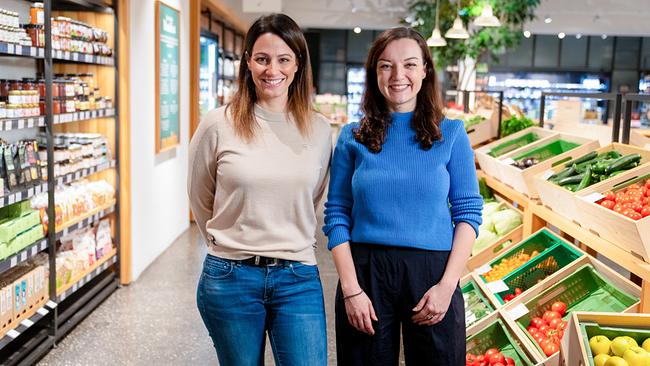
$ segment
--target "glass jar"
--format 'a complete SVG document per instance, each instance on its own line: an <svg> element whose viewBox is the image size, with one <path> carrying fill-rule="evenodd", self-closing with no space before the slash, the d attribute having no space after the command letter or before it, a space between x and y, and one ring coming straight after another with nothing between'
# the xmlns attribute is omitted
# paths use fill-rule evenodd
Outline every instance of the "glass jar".
<svg viewBox="0 0 650 366"><path fill-rule="evenodd" d="M23 118L24 116L24 109L22 104L18 105L14 105L14 118Z"/></svg>
<svg viewBox="0 0 650 366"><path fill-rule="evenodd" d="M22 82L19 80L12 80L11 83L10 90L13 91L18 91L22 90Z"/></svg>
<svg viewBox="0 0 650 366"><path fill-rule="evenodd" d="M11 89L10 86L10 81L5 79L0 79L0 100L5 101L8 99L8 94Z"/></svg>
<svg viewBox="0 0 650 366"><path fill-rule="evenodd" d="M105 97L105 108L110 109L114 108L113 107L112 98L110 97Z"/></svg>
<svg viewBox="0 0 650 366"><path fill-rule="evenodd" d="M6 103L4 102L0 102L0 119L6 118Z"/></svg>
<svg viewBox="0 0 650 366"><path fill-rule="evenodd" d="M44 8L43 3L33 3L30 8L30 18L31 24L44 24Z"/></svg>
<svg viewBox="0 0 650 366"><path fill-rule="evenodd" d="M75 95L75 84L73 80L67 79L66 79L64 83L65 92L64 95L66 97L74 97Z"/></svg>
<svg viewBox="0 0 650 366"><path fill-rule="evenodd" d="M8 97L8 104L11 105L18 105L22 104L22 98L21 91L15 90L13 90L9 92Z"/></svg>
<svg viewBox="0 0 650 366"><path fill-rule="evenodd" d="M67 113L71 113L76 111L76 98L67 98L65 102L66 106L65 108Z"/></svg>
<svg viewBox="0 0 650 366"><path fill-rule="evenodd" d="M44 98L46 94L45 81L44 79L39 79L38 81L37 88L39 96L39 98ZM54 88L53 89L54 91Z"/></svg>
<svg viewBox="0 0 650 366"><path fill-rule="evenodd" d="M6 118L16 118L15 113L15 109L16 111L15 105L7 105L6 110Z"/></svg>
<svg viewBox="0 0 650 366"><path fill-rule="evenodd" d="M28 91L36 90L36 87L35 80L30 78L23 78L23 90Z"/></svg>
<svg viewBox="0 0 650 366"><path fill-rule="evenodd" d="M52 113L57 115L62 113L61 110L61 100L59 97L55 97L57 98L54 98L52 104L52 108L53 112Z"/></svg>
<svg viewBox="0 0 650 366"><path fill-rule="evenodd" d="M38 116L42 116L46 114L46 109L45 100L39 100L38 106L39 110Z"/></svg>

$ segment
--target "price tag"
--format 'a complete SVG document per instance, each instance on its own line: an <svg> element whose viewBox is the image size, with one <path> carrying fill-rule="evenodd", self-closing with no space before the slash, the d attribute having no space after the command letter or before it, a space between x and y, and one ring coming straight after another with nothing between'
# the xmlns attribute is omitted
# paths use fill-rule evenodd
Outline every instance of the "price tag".
<svg viewBox="0 0 650 366"><path fill-rule="evenodd" d="M22 46L20 45L16 45L16 54L21 55L22 55Z"/></svg>
<svg viewBox="0 0 650 366"><path fill-rule="evenodd" d="M38 51L38 56L40 57L44 57L44 50L43 48L39 48Z"/></svg>
<svg viewBox="0 0 650 366"><path fill-rule="evenodd" d="M553 170L549 169L550 170L545 171L543 175L542 176L544 180L548 180L553 174L554 176L554 174Z"/></svg>
<svg viewBox="0 0 650 366"><path fill-rule="evenodd" d="M29 319L25 319L20 323L24 326L28 328L30 327L35 323Z"/></svg>
<svg viewBox="0 0 650 366"><path fill-rule="evenodd" d="M32 57L36 57L37 55L37 49L34 47L30 47L30 56Z"/></svg>
<svg viewBox="0 0 650 366"><path fill-rule="evenodd" d="M511 158L505 158L507 159L500 160L500 162L507 165L511 165L515 163L515 161Z"/></svg>
<svg viewBox="0 0 650 366"><path fill-rule="evenodd" d="M60 116L58 115L54 115L54 124L58 124L60 121Z"/></svg>
<svg viewBox="0 0 650 366"><path fill-rule="evenodd" d="M30 128L34 127L34 120L33 118L29 118L27 121L27 127Z"/></svg>
<svg viewBox="0 0 650 366"><path fill-rule="evenodd" d="M73 61L77 61L79 60L79 56L78 53L73 53L72 55Z"/></svg>
<svg viewBox="0 0 650 366"><path fill-rule="evenodd" d="M8 204L10 205L14 203L15 203L15 198L16 200L15 194L12 194L8 196Z"/></svg>
<svg viewBox="0 0 650 366"><path fill-rule="evenodd" d="M27 253L28 252L24 251L20 253L20 261L22 262L26 261L28 257L27 258Z"/></svg>
<svg viewBox="0 0 650 366"><path fill-rule="evenodd" d="M69 51L65 51L64 54L64 58L68 60L72 57L70 57L70 53Z"/></svg>
<svg viewBox="0 0 650 366"><path fill-rule="evenodd" d="M527 307L522 303L519 304L515 306L508 312L509 316L513 318L513 320L516 320L529 313L529 311Z"/></svg>
<svg viewBox="0 0 650 366"><path fill-rule="evenodd" d="M85 62L88 62L89 63L93 61L92 56L87 54L85 56Z"/></svg>
<svg viewBox="0 0 650 366"><path fill-rule="evenodd" d="M81 176L81 172L79 171L77 171L74 176L75 178L73 179L78 180Z"/></svg>
<svg viewBox="0 0 650 366"><path fill-rule="evenodd" d="M54 302L50 300L50 301L47 302L46 305L48 307L51 309L53 309L57 307L57 303Z"/></svg>
<svg viewBox="0 0 650 366"><path fill-rule="evenodd" d="M48 314L49 312L48 310L44 308L41 308L37 310L37 313L41 315L42 316L44 316Z"/></svg>
<svg viewBox="0 0 650 366"><path fill-rule="evenodd" d="M16 266L18 261L18 260L17 256L13 256L10 261L10 267L12 268Z"/></svg>
<svg viewBox="0 0 650 366"><path fill-rule="evenodd" d="M8 53L13 54L15 53L15 46L12 44L8 44Z"/></svg>
<svg viewBox="0 0 650 366"><path fill-rule="evenodd" d="M6 121L4 130L8 131L12 129L12 122L13 121L9 120L7 121Z"/></svg>
<svg viewBox="0 0 650 366"><path fill-rule="evenodd" d="M586 201L594 203L606 197L602 194L598 192L594 192L585 196L579 197L582 199L586 200Z"/></svg>
<svg viewBox="0 0 650 366"><path fill-rule="evenodd" d="M19 119L18 122L18 129L23 129L25 125L25 120L23 119Z"/></svg>
<svg viewBox="0 0 650 366"><path fill-rule="evenodd" d="M13 339L17 338L20 334L21 333L17 332L14 328L6 333L7 336Z"/></svg>
<svg viewBox="0 0 650 366"><path fill-rule="evenodd" d="M487 287L490 291L491 292L496 294L501 292L508 291L509 287L501 280L497 280L497 281L490 282L486 284Z"/></svg>
<svg viewBox="0 0 650 366"><path fill-rule="evenodd" d="M487 265L484 265L475 269L475 272L480 275L482 275L490 271L491 270L491 266L489 264L485 264Z"/></svg>
<svg viewBox="0 0 650 366"><path fill-rule="evenodd" d="M58 50L56 52L56 58L57 58L61 59L62 57L62 51Z"/></svg>

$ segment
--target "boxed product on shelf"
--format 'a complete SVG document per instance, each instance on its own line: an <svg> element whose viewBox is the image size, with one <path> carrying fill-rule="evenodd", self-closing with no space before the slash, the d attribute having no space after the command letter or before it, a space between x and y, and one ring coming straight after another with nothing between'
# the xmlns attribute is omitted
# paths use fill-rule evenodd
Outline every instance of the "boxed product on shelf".
<svg viewBox="0 0 650 366"><path fill-rule="evenodd" d="M466 328L471 328L483 319L485 319L488 315L493 313L495 309L485 296L481 288L477 284L477 280L474 274L470 273L463 277L460 282L461 290L463 294L465 309L465 318Z"/></svg>
<svg viewBox="0 0 650 366"><path fill-rule="evenodd" d="M479 234L473 246L471 255L466 264L466 268L471 271L487 262L500 254L513 245L521 241L523 233L523 216L522 212L500 197L496 196L496 202L485 202L482 212L483 222L479 229Z"/></svg>
<svg viewBox="0 0 650 366"><path fill-rule="evenodd" d="M47 299L47 273L44 266L33 262L23 262L0 275L0 288L10 287L11 303L12 320L8 323L10 328L22 320L32 315ZM0 336L8 330L8 328L0 329Z"/></svg>
<svg viewBox="0 0 650 366"><path fill-rule="evenodd" d="M43 232L38 211L30 209L29 201L23 201L18 203L0 208L0 260L14 254L43 237Z"/></svg>
<svg viewBox="0 0 650 366"><path fill-rule="evenodd" d="M9 327L12 322L13 318L13 300L12 291L13 289L11 285L5 285L0 283L0 335L4 334Z"/></svg>
<svg viewBox="0 0 650 366"><path fill-rule="evenodd" d="M493 312L473 328L467 330L466 347L466 358L473 362L487 357L486 362L489 362L489 358L496 353L503 355L503 365L508 364L506 357L512 360L509 364L513 364L519 366L531 366L535 365L532 358L522 347L521 343L517 339L512 330L505 322L502 316L499 312Z"/></svg>
<svg viewBox="0 0 650 366"><path fill-rule="evenodd" d="M634 347L634 342L630 345L622 337L629 337L633 339L637 346L642 348L646 353L650 351L650 314L622 314L598 312L573 312L571 316L561 344L560 357L560 366L576 365L595 366L607 361L611 356L617 356L623 358L629 366L650 365L650 353L645 354L639 350L632 350L631 354L625 355L627 349ZM597 355L601 355L598 360L594 360Z"/></svg>
<svg viewBox="0 0 650 366"><path fill-rule="evenodd" d="M497 160L498 173L501 181L515 190L532 198L538 198L538 193L533 183L534 176L555 166L577 158L599 147L599 142L592 139L587 139L579 136L560 133L539 141L534 142L527 146L504 155Z"/></svg>
<svg viewBox="0 0 650 366"><path fill-rule="evenodd" d="M501 311L506 321L514 330L530 354L534 356L537 362L543 362L547 366L557 366L559 362L558 344L557 340L562 338L564 329L568 318L573 311L596 311L633 313L638 311L641 289L636 285L593 257L585 255L583 257L566 267L560 275L549 278L545 287L536 287L527 293L523 294L504 306ZM552 337L553 345L546 345L542 342L546 336ZM551 324L544 328L540 328L547 323ZM531 333L540 333L542 337ZM532 331L531 326L538 329Z"/></svg>
<svg viewBox="0 0 650 366"><path fill-rule="evenodd" d="M556 135L557 133L550 130L537 127L531 127L481 147L475 150L475 154L481 169L486 174L495 178L501 180L497 163L497 159L502 156L509 153L514 152L527 146L534 142Z"/></svg>
<svg viewBox="0 0 650 366"><path fill-rule="evenodd" d="M650 263L650 199L650 165L645 165L638 168L616 176L597 186L590 187L580 192L576 197L576 203L578 215L576 219L580 225L620 248Z"/></svg>
<svg viewBox="0 0 650 366"><path fill-rule="evenodd" d="M481 280L479 284L485 291L488 298L498 307L508 302L534 288L541 282L543 286L546 279L553 276L574 261L583 256L584 252L565 241L548 230L543 228L511 248L484 266L477 268L475 272Z"/></svg>
<svg viewBox="0 0 650 366"><path fill-rule="evenodd" d="M557 166L535 176L534 181L541 201L545 206L571 220L576 221L579 214L575 196L581 191L592 186L596 189L615 176L623 172L637 169L644 164L650 164L650 150L623 144L615 143L588 153L576 159Z"/></svg>

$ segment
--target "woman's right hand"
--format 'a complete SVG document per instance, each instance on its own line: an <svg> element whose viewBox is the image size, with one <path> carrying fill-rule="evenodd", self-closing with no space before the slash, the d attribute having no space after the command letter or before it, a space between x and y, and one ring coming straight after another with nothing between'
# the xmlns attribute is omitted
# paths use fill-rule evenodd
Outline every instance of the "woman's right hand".
<svg viewBox="0 0 650 366"><path fill-rule="evenodd" d="M360 295L351 297L344 300L347 317L351 325L356 329L367 334L371 335L375 334L372 324L372 320L379 321L376 315L371 301L364 291Z"/></svg>

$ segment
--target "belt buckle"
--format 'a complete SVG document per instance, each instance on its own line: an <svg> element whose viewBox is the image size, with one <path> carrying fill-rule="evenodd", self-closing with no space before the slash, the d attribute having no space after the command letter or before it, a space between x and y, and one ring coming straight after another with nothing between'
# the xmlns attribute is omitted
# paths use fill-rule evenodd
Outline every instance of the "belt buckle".
<svg viewBox="0 0 650 366"><path fill-rule="evenodd" d="M277 258L269 258L273 260L271 262L267 262L267 266L277 266L279 264L280 260Z"/></svg>

